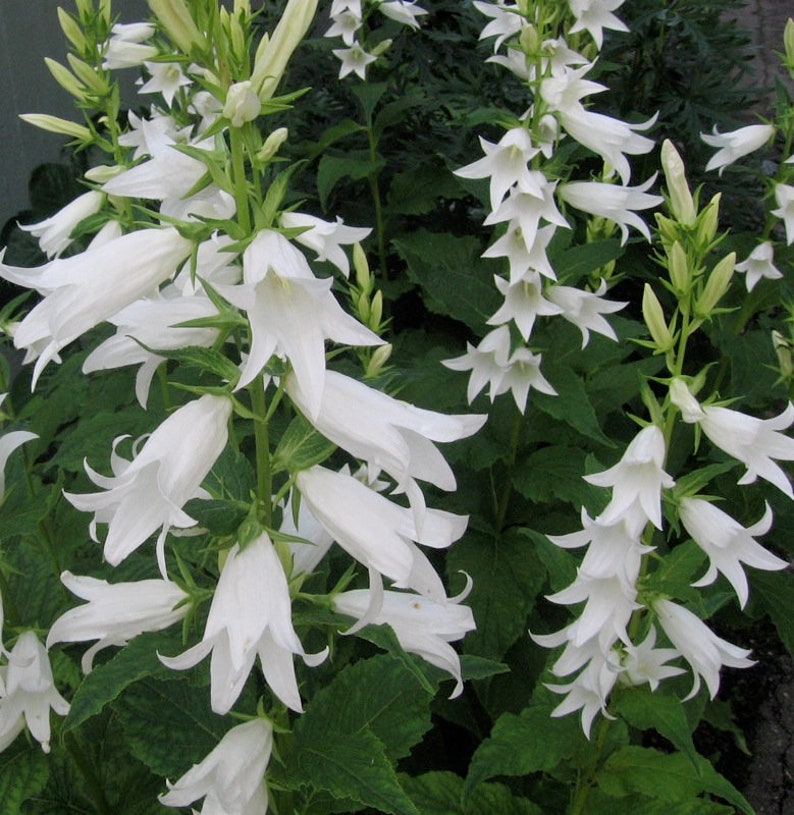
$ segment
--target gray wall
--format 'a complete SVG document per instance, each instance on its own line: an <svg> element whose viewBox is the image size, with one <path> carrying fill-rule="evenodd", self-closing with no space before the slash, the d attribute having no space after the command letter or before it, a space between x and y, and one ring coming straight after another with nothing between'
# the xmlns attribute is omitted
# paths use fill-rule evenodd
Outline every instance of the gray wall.
<svg viewBox="0 0 794 815"><path fill-rule="evenodd" d="M0 227L9 218L28 206L28 181L32 169L42 162L59 160L62 145L67 141L61 136L44 132L21 121L17 116L21 113L35 112L51 114L78 121L80 114L72 105L71 98L54 80L43 62L45 55L65 63L66 47L56 14L59 5L69 11L74 11L74 0L0 0L0 75L3 79L0 100ZM125 23L145 19L147 12L146 0L113 0L114 13Z"/></svg>

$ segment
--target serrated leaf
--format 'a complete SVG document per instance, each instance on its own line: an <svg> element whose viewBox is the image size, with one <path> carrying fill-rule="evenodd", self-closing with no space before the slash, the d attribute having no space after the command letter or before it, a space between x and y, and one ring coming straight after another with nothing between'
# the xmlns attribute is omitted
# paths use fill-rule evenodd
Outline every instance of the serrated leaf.
<svg viewBox="0 0 794 815"><path fill-rule="evenodd" d="M4 815L20 815L22 804L38 795L45 786L49 775L49 769L46 755L39 748L38 744L30 745L21 738L0 754L0 798Z"/></svg>
<svg viewBox="0 0 794 815"><path fill-rule="evenodd" d="M464 640L464 651L497 660L501 659L513 643L522 635L526 636L526 618L545 580L546 573L527 539L511 535L496 539L470 533L448 553L448 570L450 574L461 570L474 576L474 587L467 600L473 611L477 626Z"/></svg>
<svg viewBox="0 0 794 815"><path fill-rule="evenodd" d="M425 305L433 312L451 317L464 323L476 332L483 332L488 319L499 307L500 297L493 284L493 275L500 267L494 262L481 258L482 246L476 238L469 236L462 237L420 229L413 233L394 240L393 244L407 264L410 276L422 289L425 295Z"/></svg>
<svg viewBox="0 0 794 815"><path fill-rule="evenodd" d="M321 205L325 211L331 193L338 182L345 178L349 178L354 181L366 178L371 174L377 174L384 165L384 161L380 158L373 162L368 151L355 150L348 153L343 156L324 155L319 162L317 174L317 187Z"/></svg>
<svg viewBox="0 0 794 815"><path fill-rule="evenodd" d="M173 672L166 668L157 657L158 649L168 654L181 648L181 638L172 632L149 632L138 636L106 662L95 666L92 672L85 677L72 699L70 711L64 723L64 730L76 728L91 717L99 713L133 683L150 676L173 676Z"/></svg>
<svg viewBox="0 0 794 815"><path fill-rule="evenodd" d="M702 601L701 592L691 587L691 583L698 577L702 565L706 559L706 553L692 541L690 540L676 546L664 558L649 578L648 585L651 590L669 594L683 600L697 602Z"/></svg>
<svg viewBox="0 0 794 815"><path fill-rule="evenodd" d="M244 502L220 500L192 499L183 508L187 515L196 520L199 527L207 530L210 534L222 537L234 534L249 512L250 506Z"/></svg>
<svg viewBox="0 0 794 815"><path fill-rule="evenodd" d="M634 746L626 746L615 752L609 757L597 776L598 785L607 794L618 798L642 796L660 801L674 803L685 802L705 792L719 796L749 815L753 815L753 809L741 793L726 779L718 773L707 759L699 756L696 766L682 753L666 754L653 749Z"/></svg>
<svg viewBox="0 0 794 815"><path fill-rule="evenodd" d="M609 263L616 260L623 254L624 250L619 241L609 239L578 245L558 252L550 251L549 258L556 272L559 279L569 285L576 282L580 278L595 271Z"/></svg>
<svg viewBox="0 0 794 815"><path fill-rule="evenodd" d="M388 202L390 212L411 215L421 215L432 211L436 206L439 198L454 198L463 196L462 190L456 179L446 168L430 165L424 165L395 175L389 187Z"/></svg>
<svg viewBox="0 0 794 815"><path fill-rule="evenodd" d="M229 722L211 712L208 688L196 688L180 680L162 682L148 677L127 689L124 694L112 703L122 725L131 753L154 772L165 777L178 777L192 765L202 760L218 743L228 728Z"/></svg>
<svg viewBox="0 0 794 815"><path fill-rule="evenodd" d="M336 798L345 799L352 798L361 804L390 815L421 815L400 785L395 772L385 755L383 745L373 733L366 730L350 734L314 730L304 726L306 715L296 722L294 737L294 751L291 757L292 776L301 784L308 784L317 789L329 792Z"/></svg>
<svg viewBox="0 0 794 815"><path fill-rule="evenodd" d="M464 780L452 772L429 772L417 777L401 776L402 784L423 815L508 815L543 815L542 810L526 798L515 797L506 786L495 783L480 784L468 799L464 808L461 799Z"/></svg>
<svg viewBox="0 0 794 815"><path fill-rule="evenodd" d="M572 369L543 362L543 373L558 393L556 397L533 391L531 395L532 404L540 411L564 422L584 436L604 445L612 447L614 443L603 432L582 380Z"/></svg>
<svg viewBox="0 0 794 815"><path fill-rule="evenodd" d="M776 628L778 635L790 654L794 655L794 575L786 571L771 572L754 570L751 575L751 590L753 595L758 598L759 604L769 615Z"/></svg>
<svg viewBox="0 0 794 815"><path fill-rule="evenodd" d="M699 757L693 743L689 723L679 698L659 692L652 692L647 686L636 688L626 688L614 695L615 712L624 718L631 726L641 730L653 729L666 738L691 761L694 767L698 766Z"/></svg>
<svg viewBox="0 0 794 815"><path fill-rule="evenodd" d="M516 490L527 499L535 503L547 503L556 499L568 502L578 509L583 506L592 506L599 498L600 490L587 483L584 479L587 454L582 450L563 446L553 445L535 451L527 456L521 456L514 471L513 484Z"/></svg>
<svg viewBox="0 0 794 815"><path fill-rule="evenodd" d="M309 468L326 460L336 449L336 445L331 442L323 436L301 415L297 415L291 422L280 439L273 458L273 473L283 471L296 472Z"/></svg>

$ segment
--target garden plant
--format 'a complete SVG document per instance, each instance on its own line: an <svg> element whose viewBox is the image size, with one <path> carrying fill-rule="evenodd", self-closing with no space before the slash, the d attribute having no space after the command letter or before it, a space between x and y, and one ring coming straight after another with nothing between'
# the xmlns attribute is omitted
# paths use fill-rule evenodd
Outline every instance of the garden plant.
<svg viewBox="0 0 794 815"><path fill-rule="evenodd" d="M128 21L110 0L78 0L56 11L70 51L65 62L46 59L53 78L75 101L72 120L33 111L23 119L68 141L69 163L39 167L31 184L33 208L3 230L0 476L0 799L5 813L296 815L364 812L394 815L725 815L754 812L723 754L747 752L735 677L758 670L751 646L772 631L780 653L794 649L792 509L794 306L790 285L794 237L794 104L783 82L767 119L733 119L742 94L722 68L742 39L711 3L602 0L148 0L149 19ZM661 81L663 43L724 51L682 98ZM794 77L794 21L780 34L782 67ZM136 76L135 99L122 93Z"/></svg>

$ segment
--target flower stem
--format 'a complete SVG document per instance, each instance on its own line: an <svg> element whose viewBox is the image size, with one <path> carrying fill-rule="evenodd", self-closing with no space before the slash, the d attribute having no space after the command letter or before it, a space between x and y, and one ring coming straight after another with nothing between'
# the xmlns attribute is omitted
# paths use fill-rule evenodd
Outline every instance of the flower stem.
<svg viewBox="0 0 794 815"><path fill-rule="evenodd" d="M611 723L610 719L602 718L599 723L595 746L595 755L593 759L578 777L572 800L567 815L581 815L587 811L586 806L590 791L592 789L597 771L601 762L601 757Z"/></svg>
<svg viewBox="0 0 794 815"><path fill-rule="evenodd" d="M376 235L379 267L382 281L386 279L387 273L387 261L385 235L385 223L377 170L375 168L377 157L377 142L374 132L372 121L367 122L367 132L369 144L369 155L372 168L367 176L373 201L376 221Z"/></svg>
<svg viewBox="0 0 794 815"><path fill-rule="evenodd" d="M263 523L269 527L272 523L272 473L269 436L269 429L264 388L264 378L261 373L252 383L250 389L251 395L252 409L257 418L254 422L257 474L257 497L261 510Z"/></svg>
<svg viewBox="0 0 794 815"><path fill-rule="evenodd" d="M244 146L242 134L239 128L231 127L229 131L230 147L232 166L232 180L234 197L236 205L237 215L242 229L247 236L252 229L248 196L248 182L245 163Z"/></svg>

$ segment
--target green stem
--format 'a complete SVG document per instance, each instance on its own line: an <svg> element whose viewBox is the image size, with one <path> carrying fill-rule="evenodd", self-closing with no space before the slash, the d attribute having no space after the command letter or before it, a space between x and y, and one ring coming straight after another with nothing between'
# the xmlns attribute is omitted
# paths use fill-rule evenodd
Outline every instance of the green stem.
<svg viewBox="0 0 794 815"><path fill-rule="evenodd" d="M236 205L237 215L241 227L246 235L250 234L252 225L248 196L248 180L246 171L243 138L239 128L231 127L229 131L231 159L232 163L232 176L233 192Z"/></svg>
<svg viewBox="0 0 794 815"><path fill-rule="evenodd" d="M512 493L512 479L516 463L519 440L524 418L524 414L517 410L514 417L513 424L511 428L509 457L507 461L506 471L503 490L500 496L496 512L495 531L496 538L501 536L506 518Z"/></svg>
<svg viewBox="0 0 794 815"><path fill-rule="evenodd" d="M375 169L377 157L377 142L374 132L372 122L368 120L367 127L367 132L369 144L369 152L370 162L373 168L368 175L368 179L375 212L376 224L375 226L379 266L381 279L385 280L387 276L387 262L385 232L385 225L382 202L377 171Z"/></svg>
<svg viewBox="0 0 794 815"><path fill-rule="evenodd" d="M597 771L601 762L601 757L611 723L611 719L601 718L595 744L595 757L578 778L569 810L567 815L581 815L587 811L586 806L590 791L592 789Z"/></svg>
<svg viewBox="0 0 794 815"><path fill-rule="evenodd" d="M262 514L262 520L268 528L272 523L272 472L269 437L269 429L264 388L264 378L261 373L252 383L250 387L252 408L257 417L254 422L257 475L257 496Z"/></svg>

